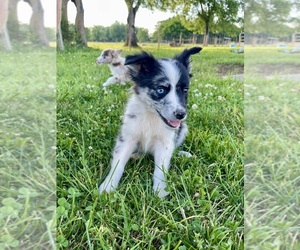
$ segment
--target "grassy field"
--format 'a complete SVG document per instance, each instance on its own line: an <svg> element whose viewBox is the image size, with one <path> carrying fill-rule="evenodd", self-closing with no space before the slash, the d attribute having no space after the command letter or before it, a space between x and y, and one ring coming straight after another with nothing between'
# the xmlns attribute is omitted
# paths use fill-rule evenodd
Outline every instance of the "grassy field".
<svg viewBox="0 0 300 250"><path fill-rule="evenodd" d="M0 57L0 163L0 232L0 249L55 249L55 231L56 225L55 216L56 198L55 194L56 188L55 157L55 90L56 74L55 69L56 53L54 49L42 50L38 49L22 51L16 49L12 52L8 53L2 51Z"/></svg>
<svg viewBox="0 0 300 250"><path fill-rule="evenodd" d="M245 76L244 80L245 86L245 245L247 249L300 249L300 212L299 208L300 200L299 190L300 180L300 145L299 141L300 131L300 115L299 111L300 103L299 95L300 91L300 54L288 54L279 52L277 48L250 48L245 49ZM298 74L298 77L286 78L286 74Z"/></svg>
<svg viewBox="0 0 300 250"><path fill-rule="evenodd" d="M243 55L231 54L228 48L204 48L200 55L193 56L192 78L189 99L189 115L188 119L189 133L183 148L194 156L189 159L177 156L173 157L168 177L169 197L161 200L153 195L151 182L154 165L152 157L146 156L129 162L117 191L108 195L99 195L97 190L104 174L108 171L111 154L121 123L121 117L128 97L129 82L126 86L112 86L103 91L101 85L110 75L108 65L95 65L95 60L103 48L120 48L122 44L90 44L91 48L80 50L71 49L57 55L57 197L58 201L57 214L58 218L57 241L57 249L221 249L243 249L243 127L243 83L224 76L233 73L240 73L243 66ZM159 51L156 45L147 45L142 48L158 57L171 57L184 49L162 46ZM138 51L124 49L124 55Z"/></svg>

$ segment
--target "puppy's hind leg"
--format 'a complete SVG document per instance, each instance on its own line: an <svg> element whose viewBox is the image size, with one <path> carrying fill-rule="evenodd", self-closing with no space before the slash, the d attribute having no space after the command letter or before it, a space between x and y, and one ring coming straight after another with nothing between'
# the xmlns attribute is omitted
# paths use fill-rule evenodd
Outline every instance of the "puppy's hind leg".
<svg viewBox="0 0 300 250"><path fill-rule="evenodd" d="M114 191L117 187L118 185L125 168L125 166L136 146L136 142L132 140L128 139L125 139L121 136L119 136L116 145L114 149L113 156L111 163L111 168L109 173L102 184L100 185L99 190L100 194L104 192L108 193Z"/></svg>
<svg viewBox="0 0 300 250"><path fill-rule="evenodd" d="M174 150L174 146L172 145L166 145L168 146L161 144L157 145L154 152L155 168L153 178L153 190L154 192L158 192L157 194L159 198L163 198L169 194L165 189L167 187L165 175L167 174L169 167L171 158Z"/></svg>

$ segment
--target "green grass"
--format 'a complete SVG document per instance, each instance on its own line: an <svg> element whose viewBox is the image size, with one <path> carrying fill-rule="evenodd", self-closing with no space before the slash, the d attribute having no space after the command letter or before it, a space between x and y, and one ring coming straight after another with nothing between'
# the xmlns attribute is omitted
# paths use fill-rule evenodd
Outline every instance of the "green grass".
<svg viewBox="0 0 300 250"><path fill-rule="evenodd" d="M300 147L299 139L300 133L300 116L299 111L300 101L299 96L300 90L299 85L300 79L293 81L281 78L279 74L299 74L300 64L299 54L285 54L278 52L278 49L263 48L246 48L245 61L245 186L245 244L248 249L300 249L300 243L299 233L300 217L299 205ZM277 69L272 72L268 69Z"/></svg>
<svg viewBox="0 0 300 250"><path fill-rule="evenodd" d="M111 154L121 123L121 119L128 96L129 84L125 86L110 86L105 93L100 85L111 75L108 66L94 64L102 49L110 47L120 48L121 44L90 44L93 48L79 50L71 49L57 55L57 197L58 201L57 214L57 249L221 249L243 249L243 128L243 83L229 78L223 78L219 69L226 64L233 73L243 65L243 56L231 53L228 48L206 48L198 55L193 56L192 77L189 99L189 115L188 119L189 133L183 149L194 155L191 159L174 155L168 177L168 187L170 194L166 199L158 199L152 192L152 176L154 165L152 156L145 156L137 160L130 160L117 191L111 194L99 195L98 188L104 175L108 171ZM143 48L158 57L172 57L184 48L171 48L164 45L158 51L156 45L149 45ZM124 55L138 51L124 49Z"/></svg>
<svg viewBox="0 0 300 250"><path fill-rule="evenodd" d="M55 164L55 77L55 50L29 50L23 51L16 50L9 53L1 52L0 71L0 169L0 226L1 230L0 237L0 249L55 249L55 209L56 205L55 196L56 185Z"/></svg>

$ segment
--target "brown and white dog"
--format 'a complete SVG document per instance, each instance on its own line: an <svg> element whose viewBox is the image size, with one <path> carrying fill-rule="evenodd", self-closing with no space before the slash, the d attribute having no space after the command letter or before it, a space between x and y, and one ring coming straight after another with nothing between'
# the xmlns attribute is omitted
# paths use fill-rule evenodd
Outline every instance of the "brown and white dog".
<svg viewBox="0 0 300 250"><path fill-rule="evenodd" d="M110 68L111 72L113 76L107 79L107 81L101 86L105 87L110 85L118 83L125 86L125 82L130 81L129 75L128 74L128 70L127 66L123 65L125 64L125 58L121 57L122 50L106 49L104 50L103 50L100 56L96 59L96 63L99 64L107 64Z"/></svg>

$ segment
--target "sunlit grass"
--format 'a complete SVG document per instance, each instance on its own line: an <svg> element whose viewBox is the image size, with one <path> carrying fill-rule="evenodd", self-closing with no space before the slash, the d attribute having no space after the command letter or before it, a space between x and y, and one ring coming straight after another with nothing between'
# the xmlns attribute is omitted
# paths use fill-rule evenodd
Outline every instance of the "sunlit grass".
<svg viewBox="0 0 300 250"><path fill-rule="evenodd" d="M245 152L245 244L248 249L299 249L300 245L299 240L300 218L299 205L300 197L298 192L300 171L300 146L299 139L300 133L299 96L300 90L299 85L300 79L290 80L281 76L288 74L299 74L300 64L299 54L284 54L277 49L263 48L257 49L253 48L245 54ZM274 68L274 65L280 65L274 70L258 71L259 67L263 67L263 69ZM260 55L259 60L254 57Z"/></svg>
<svg viewBox="0 0 300 250"><path fill-rule="evenodd" d="M152 194L152 176L154 165L152 157L146 156L136 161L132 160L128 163L119 187L115 193L100 196L97 189L104 174L108 169L114 142L121 124L121 118L128 96L129 86L110 86L105 93L100 85L110 76L109 68L105 65L99 66L94 63L103 48L123 48L124 55L139 52L122 47L122 44L91 44L93 49L76 50L72 49L58 54L57 66L58 82L57 104L58 108L57 117L58 225L57 245L62 249L230 249L243 249L243 83L229 78L223 78L219 71L220 65L231 64L230 70L233 74L236 65L243 65L243 57L230 52L228 48L206 48L198 55L192 56L192 79L189 100L189 133L183 148L194 156L190 159L173 155L168 181L170 196L162 201ZM184 48L161 47L158 51L156 45L147 45L142 48L158 57L172 57Z"/></svg>
<svg viewBox="0 0 300 250"><path fill-rule="evenodd" d="M55 163L55 90L56 75L55 68L55 51L47 50L29 51L24 52L16 51L8 53L2 52L0 64L0 155L0 173L1 177L0 184L0 225L1 229L0 240L0 249L55 249L55 194L56 186Z"/></svg>

